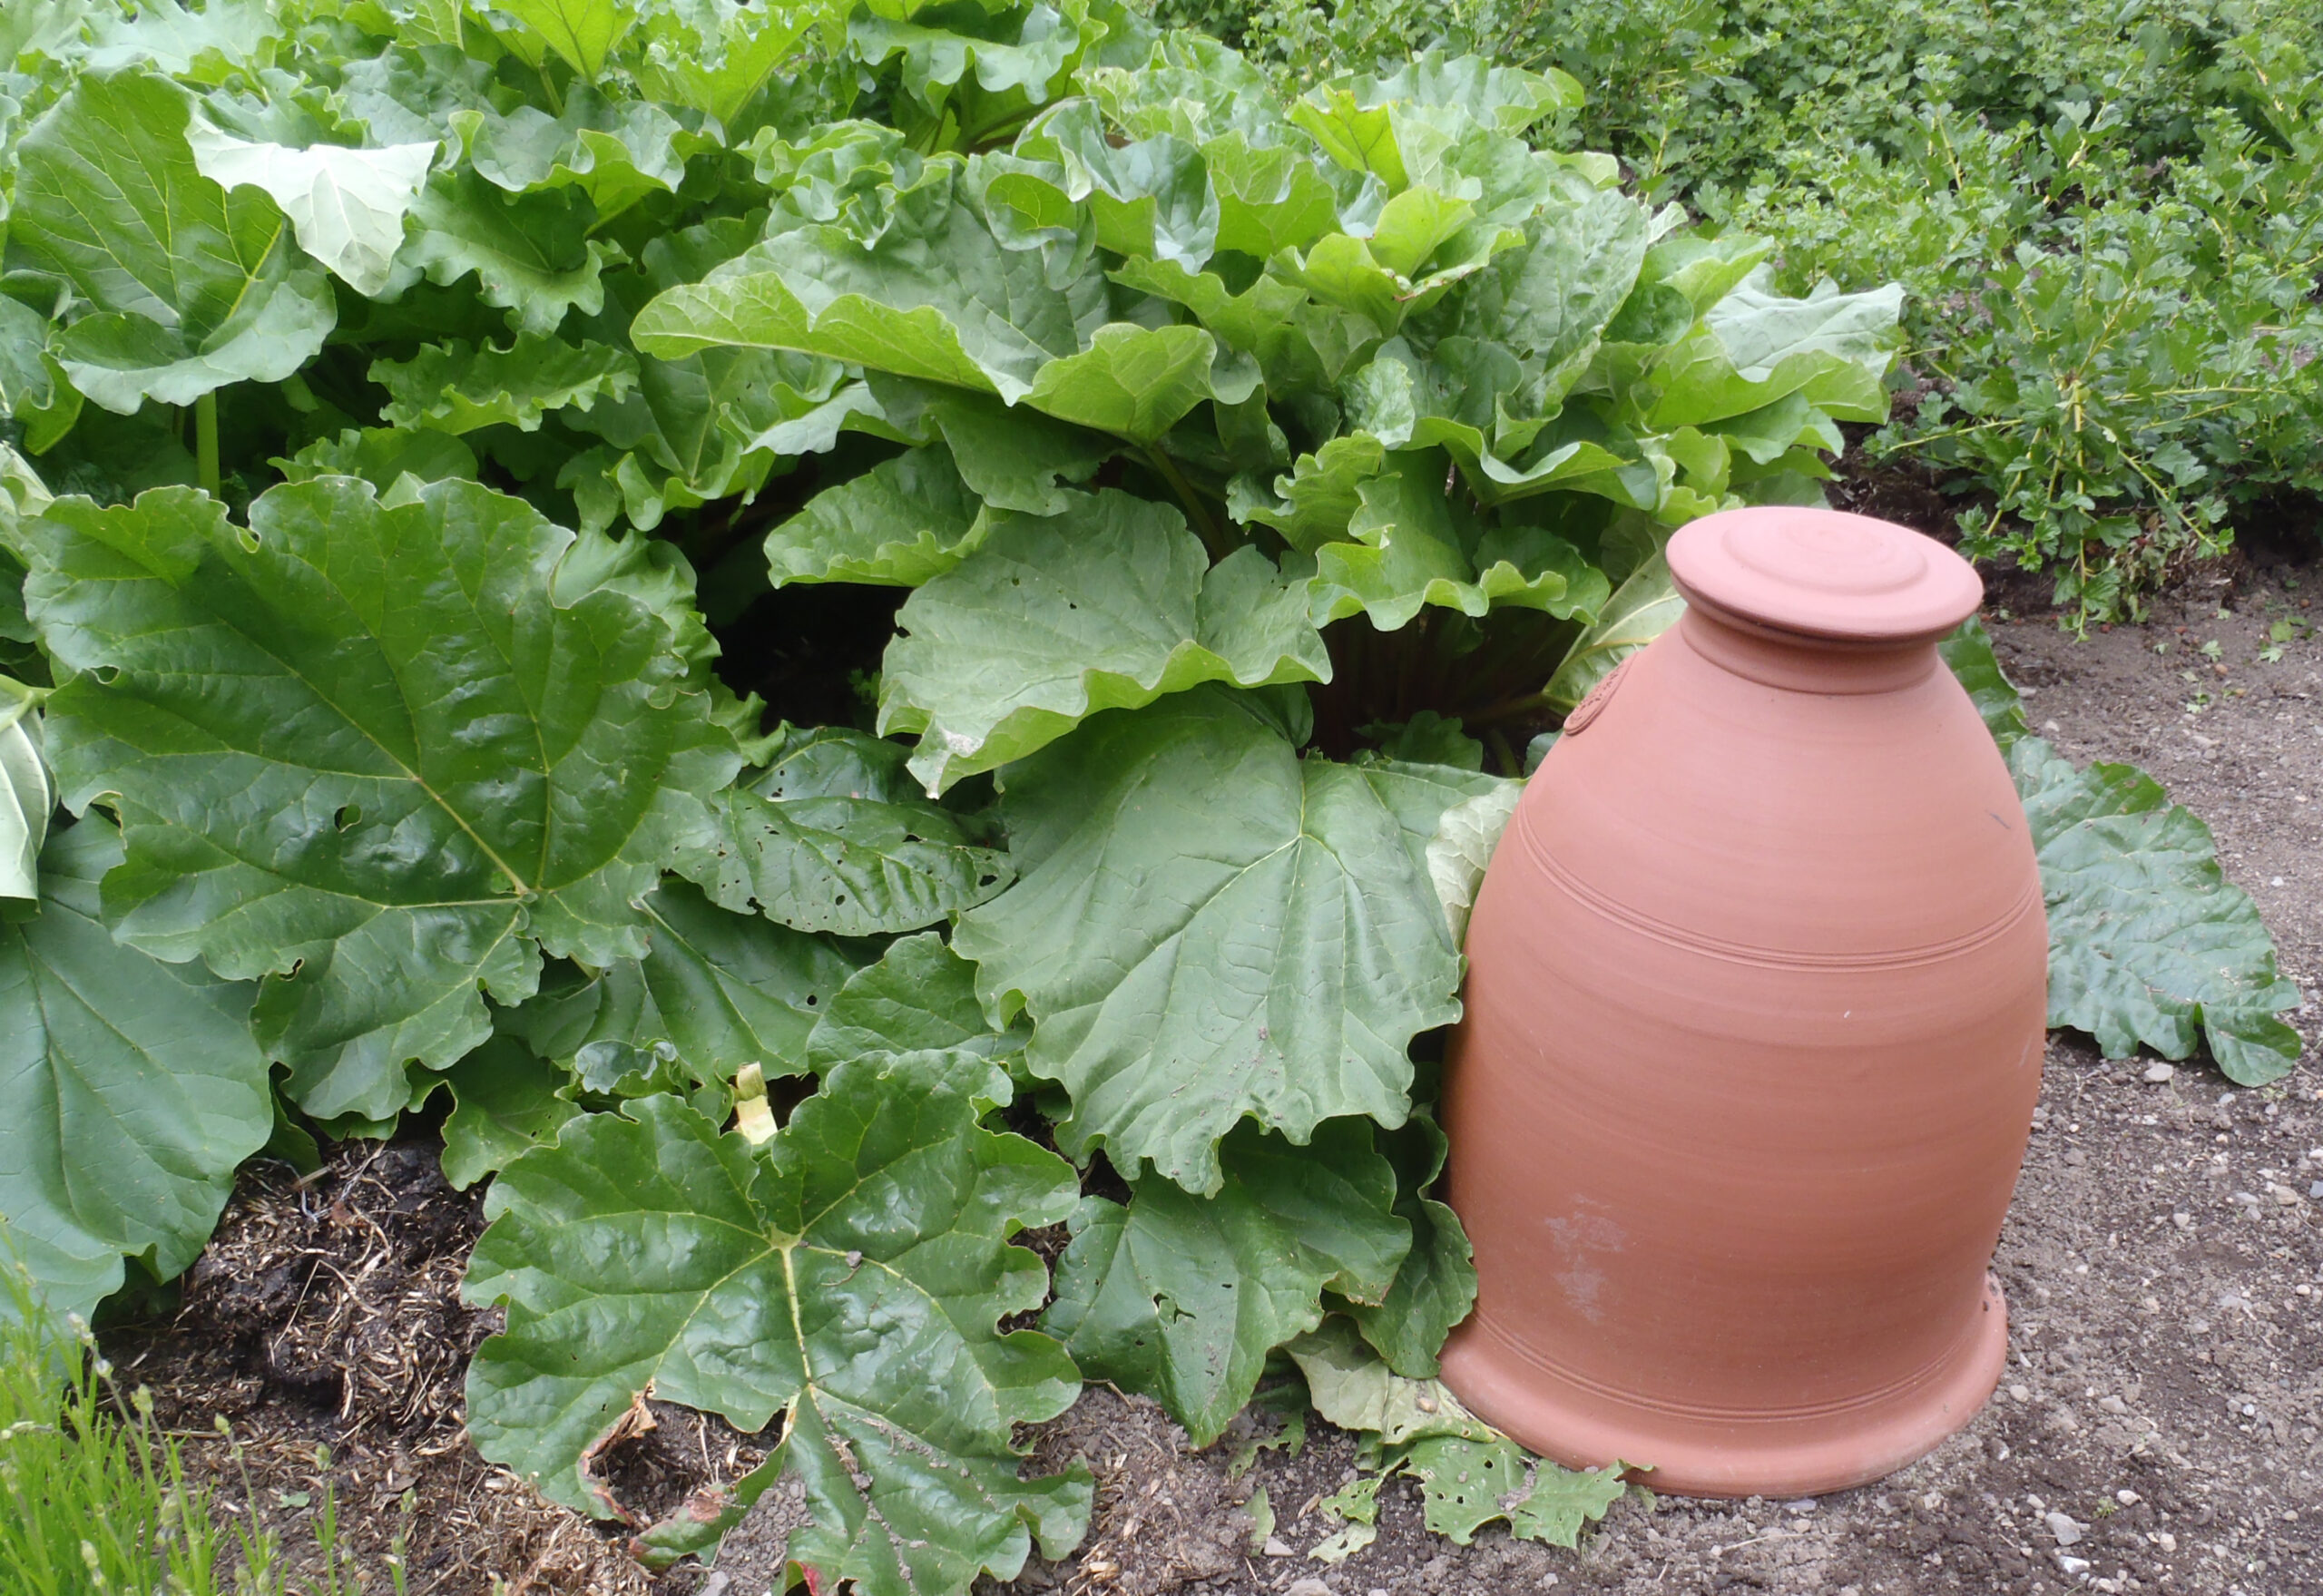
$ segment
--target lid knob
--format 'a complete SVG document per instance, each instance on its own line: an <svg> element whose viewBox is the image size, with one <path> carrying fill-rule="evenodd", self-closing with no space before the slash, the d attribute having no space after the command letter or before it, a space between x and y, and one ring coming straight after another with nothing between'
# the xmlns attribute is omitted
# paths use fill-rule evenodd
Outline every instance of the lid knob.
<svg viewBox="0 0 2323 1596"><path fill-rule="evenodd" d="M1861 642L1900 642L1942 636L1975 612L1984 597L1981 580L1965 558L1927 536L1891 523L1827 509L1760 505L1717 513L1679 528L1666 552L1672 574L1688 602L1726 619L1801 636Z"/></svg>

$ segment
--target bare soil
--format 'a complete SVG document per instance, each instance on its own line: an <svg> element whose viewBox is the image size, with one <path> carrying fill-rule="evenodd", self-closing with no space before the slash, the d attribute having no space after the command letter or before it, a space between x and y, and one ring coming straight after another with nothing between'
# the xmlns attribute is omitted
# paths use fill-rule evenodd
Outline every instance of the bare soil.
<svg viewBox="0 0 2323 1596"><path fill-rule="evenodd" d="M2147 1057L2108 1063L2079 1037L2053 1037L2043 1110L1995 1265L2012 1303L2012 1363L1996 1400L1933 1455L1874 1487L1810 1502L1704 1503L1632 1493L1573 1552L1512 1541L1496 1529L1459 1548L1426 1531L1407 1484L1384 1490L1378 1541L1336 1568L1304 1555L1334 1529L1315 1504L1353 1473L1354 1439L1316 1423L1303 1450L1263 1449L1238 1479L1230 1464L1275 1424L1260 1415L1203 1453L1150 1403L1098 1387L1034 1439L1043 1458L1088 1457L1100 1485L1090 1536L1063 1563L1034 1563L1006 1590L1027 1592L1442 1596L1547 1591L1686 1596L1711 1592L2154 1592L2180 1596L2323 1596L2323 1003L2289 1016L2309 1041L2298 1071L2263 1091L2237 1091L2199 1059L2151 1082ZM426 1137L342 1148L309 1180L268 1165L247 1180L176 1315L113 1332L115 1361L160 1396L162 1415L231 1503L308 1545L325 1479L340 1506L343 1542L376 1591L398 1533L416 1593L585 1592L619 1596L754 1596L780 1585L780 1548L799 1502L778 1491L732 1536L717 1569L647 1577L605 1529L544 1503L467 1448L458 1429L460 1368L494 1318L458 1304L456 1277L481 1223L479 1201L445 1188ZM2039 609L2038 583L1996 582L1995 642L2039 729L2072 757L2139 762L2211 824L2227 873L2257 898L2293 980L2323 992L2323 638L2298 623L2322 621L2323 567L2236 558L2194 572L2146 622L2070 640ZM656 1505L750 1466L764 1443L670 1409L611 1462L624 1497ZM1246 1503L1262 1486L1278 1518L1272 1545L1253 1546Z"/></svg>

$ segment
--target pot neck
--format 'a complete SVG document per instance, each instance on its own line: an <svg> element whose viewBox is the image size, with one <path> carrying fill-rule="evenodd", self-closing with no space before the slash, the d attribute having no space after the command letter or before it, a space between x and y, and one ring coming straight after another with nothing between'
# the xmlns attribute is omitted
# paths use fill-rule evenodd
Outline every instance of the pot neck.
<svg viewBox="0 0 2323 1596"><path fill-rule="evenodd" d="M1780 690L1818 694L1872 694L1900 690L1924 680L1939 666L1934 637L1868 642L1811 636L1773 629L1709 607L1696 600L1677 622L1680 638L1705 661L1732 674Z"/></svg>

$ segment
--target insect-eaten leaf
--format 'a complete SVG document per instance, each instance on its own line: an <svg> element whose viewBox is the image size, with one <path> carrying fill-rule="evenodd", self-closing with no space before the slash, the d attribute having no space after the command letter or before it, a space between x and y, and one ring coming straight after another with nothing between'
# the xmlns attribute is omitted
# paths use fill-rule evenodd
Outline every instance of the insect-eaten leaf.
<svg viewBox="0 0 2323 1596"><path fill-rule="evenodd" d="M72 499L52 509L25 586L29 611L49 651L76 673L46 704L53 757L68 807L118 793L128 858L105 881L105 917L124 944L172 961L200 956L230 980L267 976L258 1007L260 1039L293 1069L293 1095L311 1115L387 1117L406 1104L405 1061L446 1068L490 1033L481 989L516 1003L534 990L543 951L601 965L645 952L649 922L638 906L679 837L704 825L704 802L740 761L689 679L671 619L643 599L624 550L581 547L586 579L554 585L577 541L523 502L456 479L379 496L367 482L330 477L276 487L251 504L248 532L230 523L224 505L191 490L161 490L111 510Z"/></svg>
<svg viewBox="0 0 2323 1596"><path fill-rule="evenodd" d="M624 1513L591 1461L642 1395L716 1412L747 1433L781 1415L783 1436L761 1469L685 1507L642 1538L654 1560L705 1552L783 1473L803 1483L812 1523L793 1533L788 1554L829 1589L847 1580L878 1596L965 1591L979 1572L1013 1579L1036 1538L1051 1556L1077 1542L1092 1501L1086 1467L1024 1480L1012 1427L1053 1417L1071 1403L1080 1382L1062 1346L1036 1330L997 1331L996 1321L1040 1304L1046 1274L1038 1256L1008 1241L1021 1228L1061 1221L1076 1200L1071 1167L1023 1138L982 1129L968 1082L940 1055L918 1054L839 1064L762 1148L728 1132L674 1098L652 1097L569 1124L556 1143L523 1154L500 1174L465 1288L471 1301L507 1304L507 1328L480 1347L469 1373L469 1431L484 1455L534 1480L550 1498L601 1517Z"/></svg>

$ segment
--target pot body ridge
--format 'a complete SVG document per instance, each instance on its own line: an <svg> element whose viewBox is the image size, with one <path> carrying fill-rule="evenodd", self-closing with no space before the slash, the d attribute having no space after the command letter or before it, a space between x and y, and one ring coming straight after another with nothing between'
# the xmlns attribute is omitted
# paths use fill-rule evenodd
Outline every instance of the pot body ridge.
<svg viewBox="0 0 2323 1596"><path fill-rule="evenodd" d="M1480 1298L1445 1351L1444 1379L1472 1409L1535 1450L1574 1465L1644 1464L1656 1490L1706 1495L1802 1495L1865 1483L1919 1455L1968 1419L1997 1382L2005 1351L2005 1311L1986 1271L2030 1132L2045 1038L2046 934L2040 880L2022 808L1993 739L1927 638L1874 643L1789 636L1698 602L1577 711L1527 788L1485 875L1469 926L1465 1013L1447 1053L1448 1196L1474 1243Z"/></svg>

